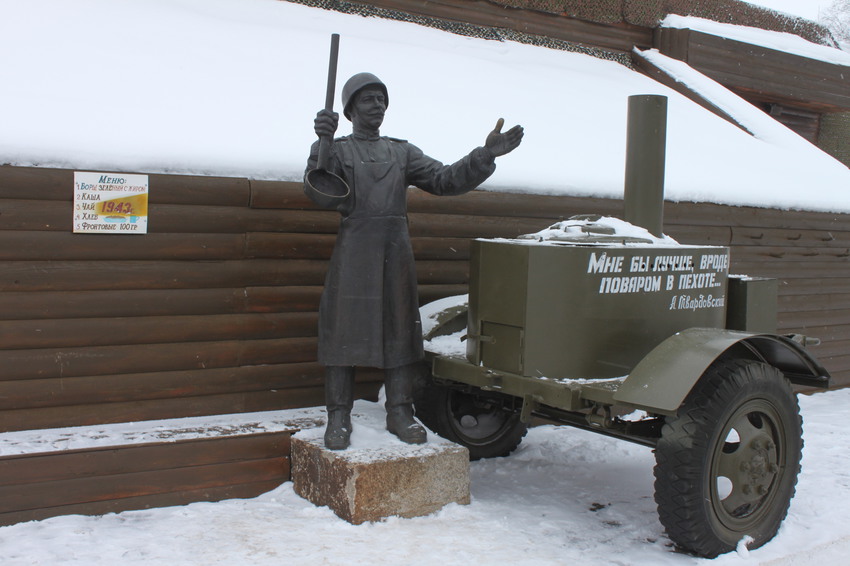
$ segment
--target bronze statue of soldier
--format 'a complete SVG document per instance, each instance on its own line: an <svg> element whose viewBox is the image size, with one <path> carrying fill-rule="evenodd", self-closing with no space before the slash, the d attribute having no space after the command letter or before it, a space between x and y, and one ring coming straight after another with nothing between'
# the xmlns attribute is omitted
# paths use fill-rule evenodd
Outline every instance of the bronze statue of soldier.
<svg viewBox="0 0 850 566"><path fill-rule="evenodd" d="M380 136L379 130L390 99L385 84L372 73L358 73L348 80L342 90L343 113L352 123L353 134L335 139L329 149L328 170L346 182L350 190L345 195L330 199L305 181L305 193L321 206L336 208L342 215L319 309L319 342L318 359L326 368L325 394L328 419L324 440L326 448L339 451L350 446L355 366L385 369L387 429L405 443L417 444L426 442L426 430L413 419L412 395L417 366L425 358L418 306L417 281L407 222L407 188L412 185L436 195L459 195L475 189L495 171L495 158L516 149L523 138L523 129L518 125L503 133L501 118L484 143L454 164L447 166L423 154L419 148L403 140ZM314 129L319 138L332 138L338 126L338 113L322 109L315 118ZM307 171L316 169L320 145L318 141L312 145Z"/></svg>

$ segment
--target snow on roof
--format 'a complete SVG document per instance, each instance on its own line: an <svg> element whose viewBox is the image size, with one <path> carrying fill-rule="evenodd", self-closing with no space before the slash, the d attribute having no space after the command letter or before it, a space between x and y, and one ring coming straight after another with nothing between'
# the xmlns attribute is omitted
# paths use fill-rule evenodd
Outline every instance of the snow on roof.
<svg viewBox="0 0 850 566"><path fill-rule="evenodd" d="M813 43L791 33L770 31L746 26L716 22L702 18L673 15L669 15L661 22L661 27L681 29L690 29L712 35L788 53L837 65L850 66L850 53L834 48Z"/></svg>
<svg viewBox="0 0 850 566"><path fill-rule="evenodd" d="M821 172L831 169L840 177L848 169L839 163L818 162L811 144L763 112L754 110L752 105L718 83L681 61L668 57L654 49L640 52L642 56L676 80L707 99L753 134L753 138L770 145L778 158L799 161L810 160L812 169ZM788 208L822 210L828 210L835 205L835 197L848 198L850 191L850 184L838 185L838 192L832 194L816 190L810 193L808 189L812 185L804 179L799 179L799 185L794 189L784 191L781 197L782 205ZM752 169L739 171L739 180L748 179L748 198L764 198L766 203L773 201L773 186L759 180L760 176L769 177L769 172ZM736 197L728 192L739 190L741 185L735 183L727 185L719 185L714 188L713 195L707 195L703 198L710 201L713 197L717 202L732 201ZM785 169L785 164L778 161L768 166L778 169Z"/></svg>
<svg viewBox="0 0 850 566"><path fill-rule="evenodd" d="M672 90L619 64L586 55L521 44L464 37L408 23L350 15L274 0L186 0L159 4L137 0L109 3L58 0L8 1L0 25L0 50L7 55L0 101L5 116L0 133L0 163L103 171L183 173L300 181L314 136L312 119L324 103L330 33L341 33L338 92L347 77L368 69L388 84L392 101L381 133L410 140L431 156L450 163L482 143L498 118L525 126L524 143L514 152L499 159L496 173L481 187L486 190L622 199L628 96L636 94L659 94L669 97L666 193L669 200L850 212L850 169L781 127L769 137L753 137ZM756 120L762 111L743 107L741 111ZM338 134L348 134L351 125L343 119Z"/></svg>
<svg viewBox="0 0 850 566"><path fill-rule="evenodd" d="M752 112L752 105L719 83L681 61L662 54L656 49L639 51L647 60L663 71L716 105L719 109L726 113L757 138L777 146L801 152L805 152L811 145L802 137L789 134L789 130L764 112Z"/></svg>

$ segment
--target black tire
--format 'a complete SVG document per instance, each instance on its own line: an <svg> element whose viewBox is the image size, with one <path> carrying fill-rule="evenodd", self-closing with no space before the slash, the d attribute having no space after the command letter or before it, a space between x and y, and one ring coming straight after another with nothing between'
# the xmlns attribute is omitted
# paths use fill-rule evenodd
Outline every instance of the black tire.
<svg viewBox="0 0 850 566"><path fill-rule="evenodd" d="M727 360L715 363L702 377L675 417L666 419L656 450L655 495L660 520L671 540L682 549L710 558L735 549L739 541L748 536L752 538L747 548L757 548L773 538L786 514L795 490L802 450L802 424L796 397L782 373L767 364L740 360Z"/></svg>
<svg viewBox="0 0 850 566"><path fill-rule="evenodd" d="M471 460L507 456L516 449L527 432L527 425L521 422L519 412L510 407L510 399L487 395L477 390L465 391L437 385L430 381L420 391L415 401L416 416L429 428L442 437L467 447L469 451Z"/></svg>

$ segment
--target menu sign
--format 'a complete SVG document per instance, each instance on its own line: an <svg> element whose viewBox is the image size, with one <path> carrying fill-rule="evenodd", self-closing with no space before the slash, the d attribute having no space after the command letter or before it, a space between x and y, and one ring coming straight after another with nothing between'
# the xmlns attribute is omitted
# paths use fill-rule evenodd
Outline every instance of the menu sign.
<svg viewBox="0 0 850 566"><path fill-rule="evenodd" d="M106 233L143 234L147 233L148 198L149 184L147 175L116 173L74 172L74 210L73 233Z"/></svg>

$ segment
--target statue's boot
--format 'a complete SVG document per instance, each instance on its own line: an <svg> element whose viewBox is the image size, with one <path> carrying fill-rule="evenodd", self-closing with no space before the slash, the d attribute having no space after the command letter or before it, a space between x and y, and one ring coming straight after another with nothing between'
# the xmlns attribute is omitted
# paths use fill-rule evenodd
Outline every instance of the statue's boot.
<svg viewBox="0 0 850 566"><path fill-rule="evenodd" d="M412 396L416 364L386 369L385 374L387 425L387 430L406 443L413 444L421 444L427 441L427 431L413 419L413 413Z"/></svg>
<svg viewBox="0 0 850 566"><path fill-rule="evenodd" d="M340 366L326 366L325 396L328 419L324 439L325 447L331 450L343 450L349 447L352 429L351 420L351 412L353 405L354 373L354 367Z"/></svg>

